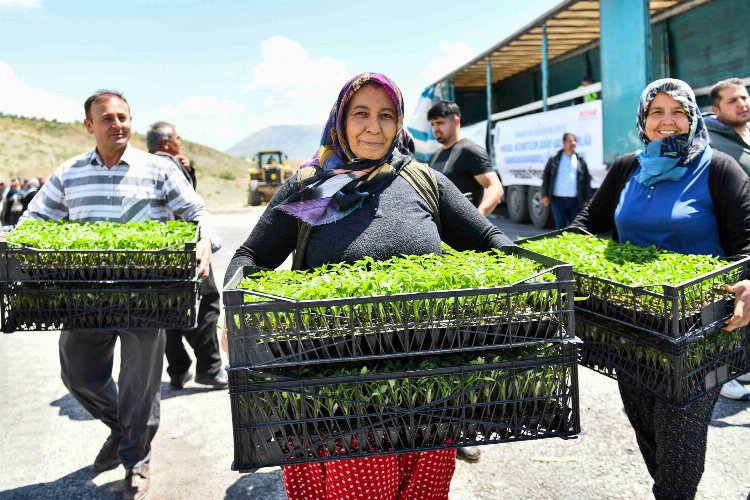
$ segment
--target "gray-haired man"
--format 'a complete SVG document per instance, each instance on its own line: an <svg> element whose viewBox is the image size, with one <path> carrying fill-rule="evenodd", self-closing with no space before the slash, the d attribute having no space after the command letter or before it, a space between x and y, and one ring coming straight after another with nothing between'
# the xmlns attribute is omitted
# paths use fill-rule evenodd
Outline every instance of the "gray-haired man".
<svg viewBox="0 0 750 500"><path fill-rule="evenodd" d="M226 372L223 370L217 335L217 325L220 312L220 296L211 270L209 276L201 282L200 289L201 298L198 311L197 328L183 330L167 330L165 353L168 362L167 371L170 377L170 385L176 389L182 389L192 376L189 370L192 362L182 340L184 336L195 353L196 361L195 381L200 384L207 385L217 388L226 388L228 384ZM185 177L195 189L197 183L196 176L189 159L181 154L181 139L173 125L163 121L152 124L146 135L147 146L150 153L166 158L173 163L184 173Z"/></svg>

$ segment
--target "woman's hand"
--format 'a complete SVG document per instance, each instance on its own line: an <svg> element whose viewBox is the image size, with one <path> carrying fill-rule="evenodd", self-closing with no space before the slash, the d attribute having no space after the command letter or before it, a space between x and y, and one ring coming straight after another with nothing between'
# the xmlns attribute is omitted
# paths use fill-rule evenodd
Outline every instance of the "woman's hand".
<svg viewBox="0 0 750 500"><path fill-rule="evenodd" d="M734 312L727 322L723 330L730 331L750 324L750 280L742 280L733 285L724 285L726 291L730 292L735 294L735 299Z"/></svg>

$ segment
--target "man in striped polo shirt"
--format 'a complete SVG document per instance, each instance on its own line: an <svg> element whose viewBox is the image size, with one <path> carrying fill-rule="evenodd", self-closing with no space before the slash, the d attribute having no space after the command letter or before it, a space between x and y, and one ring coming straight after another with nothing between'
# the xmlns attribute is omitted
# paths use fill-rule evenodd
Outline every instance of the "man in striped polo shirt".
<svg viewBox="0 0 750 500"><path fill-rule="evenodd" d="M171 211L183 220L200 222L201 237L196 246L199 277L208 277L211 255L220 245L205 204L173 163L130 146L131 120L129 105L121 93L100 89L84 103L86 129L96 138L96 148L63 163L53 174L34 198L20 223L27 219L124 222L151 220L167 221ZM59 343L62 380L70 392L87 411L110 427L110 433L93 464L97 471L108 470L121 462L126 470L123 498L144 498L150 486L149 464L151 455L151 442L158 428L160 409L160 389L165 343L165 329L100 331L92 330L61 331ZM112 377L113 352L118 337L121 344L121 365L117 384Z"/></svg>

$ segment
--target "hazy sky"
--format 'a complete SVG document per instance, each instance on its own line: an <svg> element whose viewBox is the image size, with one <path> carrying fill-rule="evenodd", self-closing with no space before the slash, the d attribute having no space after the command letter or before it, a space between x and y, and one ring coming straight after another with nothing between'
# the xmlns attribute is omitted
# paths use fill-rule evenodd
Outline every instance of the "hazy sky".
<svg viewBox="0 0 750 500"><path fill-rule="evenodd" d="M123 92L131 105L135 131L144 132L153 121L164 120L174 122L183 138L224 150L259 128L280 124L322 124L343 82L361 71L379 71L394 79L405 95L407 120L422 89L516 31L558 4L561 0L385 0L365 2L337 0L119 0L0 0L0 112L70 121L83 118L82 102L97 88L112 88Z"/></svg>

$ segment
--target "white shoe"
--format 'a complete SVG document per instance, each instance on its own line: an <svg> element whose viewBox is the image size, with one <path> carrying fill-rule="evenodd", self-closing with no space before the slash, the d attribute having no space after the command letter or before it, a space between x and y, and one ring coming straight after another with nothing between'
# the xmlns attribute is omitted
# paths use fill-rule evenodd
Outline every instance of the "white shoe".
<svg viewBox="0 0 750 500"><path fill-rule="evenodd" d="M748 372L738 377L736 380L741 383L750 383L750 372Z"/></svg>
<svg viewBox="0 0 750 500"><path fill-rule="evenodd" d="M735 380L731 380L723 385L720 392L721 396L729 399L745 401L750 400L750 391L748 390L741 384Z"/></svg>

